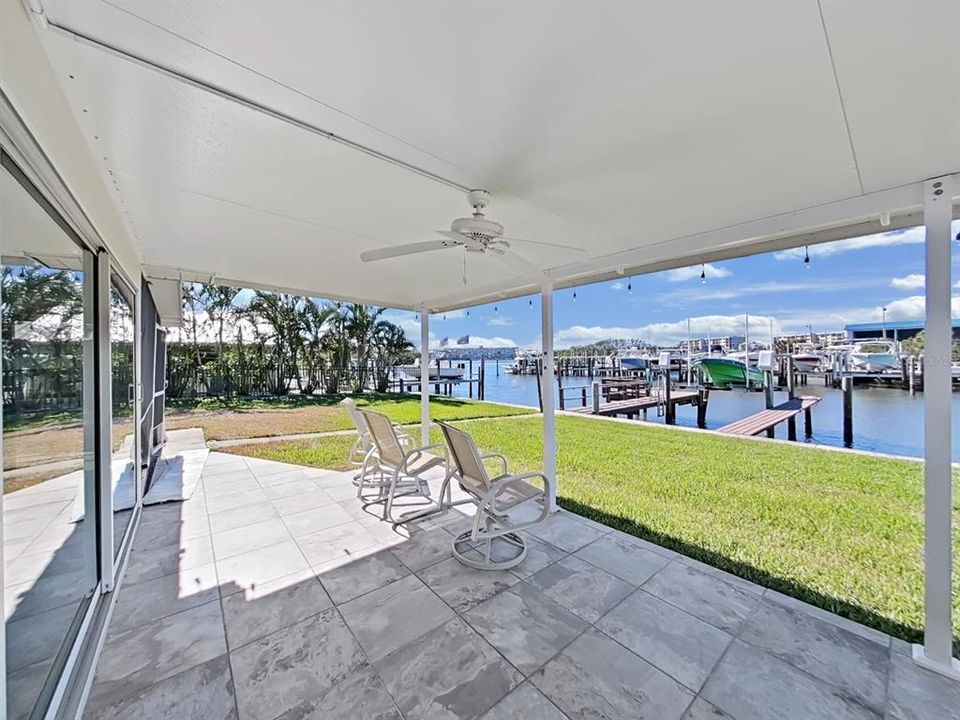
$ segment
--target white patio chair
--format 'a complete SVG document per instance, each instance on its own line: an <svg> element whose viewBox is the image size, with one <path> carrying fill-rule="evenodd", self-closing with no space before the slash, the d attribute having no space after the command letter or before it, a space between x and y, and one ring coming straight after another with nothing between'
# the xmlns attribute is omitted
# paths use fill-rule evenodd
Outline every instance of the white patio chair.
<svg viewBox="0 0 960 720"><path fill-rule="evenodd" d="M550 513L548 499L552 483L542 472L531 472L515 475L508 474L507 460L500 454L480 454L470 434L440 421L451 461L444 488L451 479L455 479L463 490L474 498L477 508L471 529L458 535L453 542L453 554L462 564L479 569L505 569L516 566L523 560L527 552L526 542L517 532L545 521ZM509 515L526 503L540 503L541 512L531 520L515 522ZM502 473L491 478L483 462L489 459L498 459L502 465ZM492 556L495 540L500 540L497 546L506 545L506 555L496 559ZM528 481L538 477L543 488L536 487ZM499 546L496 553L503 552Z"/></svg>
<svg viewBox="0 0 960 720"><path fill-rule="evenodd" d="M396 428L385 414L360 408L360 413L366 424L374 449L366 454L358 483L357 497L367 504L384 502L383 519L395 524L426 515L423 511L401 517L394 517L393 510L396 498L417 495L430 499L430 489L424 473L447 462L443 444L430 445L409 449L404 447ZM377 489L377 496L372 500L363 493L368 486ZM430 451L440 451L432 455Z"/></svg>
<svg viewBox="0 0 960 720"><path fill-rule="evenodd" d="M368 454L376 449L362 415L353 398L348 397L343 399L340 403L347 411L356 427L358 437L351 448L348 460L349 464L354 468L361 472ZM412 439L404 432L399 424L393 423L399 440L403 448L409 447L412 443ZM353 477L354 484L359 484L360 472Z"/></svg>

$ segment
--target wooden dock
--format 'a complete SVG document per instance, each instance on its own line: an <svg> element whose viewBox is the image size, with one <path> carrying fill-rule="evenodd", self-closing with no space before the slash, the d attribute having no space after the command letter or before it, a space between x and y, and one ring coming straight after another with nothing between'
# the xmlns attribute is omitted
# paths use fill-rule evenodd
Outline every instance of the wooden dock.
<svg viewBox="0 0 960 720"><path fill-rule="evenodd" d="M680 405L696 405L700 403L701 393L695 390L674 390L668 393L662 393L655 391L648 395L608 401L593 406L587 405L582 407L570 408L571 412L609 416L625 416L631 419L645 413L649 410L663 408L669 423L675 418L676 407Z"/></svg>
<svg viewBox="0 0 960 720"><path fill-rule="evenodd" d="M805 423L805 434L809 437L812 433L812 407L820 402L821 398L813 396L798 396L781 404L746 417L717 429L719 433L731 435L746 436L755 436L765 433L769 437L774 437L774 428L783 421L788 421L790 440L796 440L795 418L803 411Z"/></svg>

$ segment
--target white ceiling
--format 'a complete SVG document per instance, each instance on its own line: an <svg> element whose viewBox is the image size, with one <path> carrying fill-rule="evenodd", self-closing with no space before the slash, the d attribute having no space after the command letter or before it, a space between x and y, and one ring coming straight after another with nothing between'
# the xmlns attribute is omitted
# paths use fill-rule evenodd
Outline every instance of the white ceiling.
<svg viewBox="0 0 960 720"><path fill-rule="evenodd" d="M822 2L736 2L398 3L212 2L42 2L50 22L239 95L465 185L495 192L489 215L505 224L508 235L573 244L598 257L913 182L960 169L960 2ZM469 302L498 287L508 292L529 284L520 270L470 255L463 286L463 253L457 249L363 265L357 256L364 249L424 240L468 210L462 192L270 117L50 29L43 39L76 117L138 241L146 264L216 275L223 279L408 307L439 297ZM524 258L544 269L569 266L575 255L523 250ZM679 257L690 252L681 240L669 250Z"/></svg>

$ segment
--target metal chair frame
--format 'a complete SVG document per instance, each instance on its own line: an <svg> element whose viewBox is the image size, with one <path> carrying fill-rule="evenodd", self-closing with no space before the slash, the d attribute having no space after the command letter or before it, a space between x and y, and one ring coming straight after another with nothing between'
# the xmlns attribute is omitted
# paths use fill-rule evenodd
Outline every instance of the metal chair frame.
<svg viewBox="0 0 960 720"><path fill-rule="evenodd" d="M479 569L503 570L513 567L523 561L527 552L526 542L519 532L545 521L550 513L548 498L553 483L543 472L530 472L512 475L508 471L508 463L503 455L493 453L481 454L469 434L444 422L439 422L446 441L450 460L440 495L445 491L449 494L449 483L455 478L463 490L471 496L477 507L471 529L458 535L453 541L453 554L462 564ZM543 508L537 517L525 522L511 523L508 513L530 502L539 502ZM493 543L497 538L516 548L516 552L505 560L495 561L492 557ZM497 459L502 465L502 474L491 478L484 465L484 460ZM481 552L482 560L475 559L467 554L471 549ZM539 479L543 489L537 489L529 481ZM512 491L517 499L509 499Z"/></svg>

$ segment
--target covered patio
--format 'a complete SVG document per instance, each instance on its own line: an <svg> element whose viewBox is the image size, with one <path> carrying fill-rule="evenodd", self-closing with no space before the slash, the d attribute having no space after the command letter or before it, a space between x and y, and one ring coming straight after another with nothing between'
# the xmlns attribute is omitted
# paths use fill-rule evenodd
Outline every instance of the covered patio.
<svg viewBox="0 0 960 720"><path fill-rule="evenodd" d="M89 631L96 671L87 687L78 648L50 706L55 713L67 682L84 718L443 718L858 719L960 718L960 667L953 655L951 396L951 219L960 216L960 7L956 2L634 3L155 3L28 0L3 4L2 109L4 150L98 257L97 274L121 268L133 283L138 308L155 302L159 318L179 322L183 282L205 282L403 309L419 316L422 444L430 439L429 372L432 315L518 297L537 298L540 316L543 470L557 488L553 295L580 285L919 226L925 227L925 639L912 646L558 508L528 535L529 557L512 571L474 571L451 558L450 542L467 521L457 510L395 527L360 505L350 475L210 452L197 491L186 501L146 507L138 497L114 574L112 543L100 538L102 625ZM109 342L98 346L104 392L87 404L109 420ZM145 371L138 366L130 397L140 401ZM114 500L104 490L100 509L109 515ZM399 249L430 240L429 253Z"/></svg>
<svg viewBox="0 0 960 720"><path fill-rule="evenodd" d="M564 510L528 534L529 556L512 571L471 570L451 557L450 542L468 520L456 509L409 526L387 525L357 501L350 474L211 452L198 491L189 501L145 508L102 649L85 717L94 718L461 718L555 720L566 718L619 718L772 720L954 718L960 705L960 685L915 665L908 644Z"/></svg>

